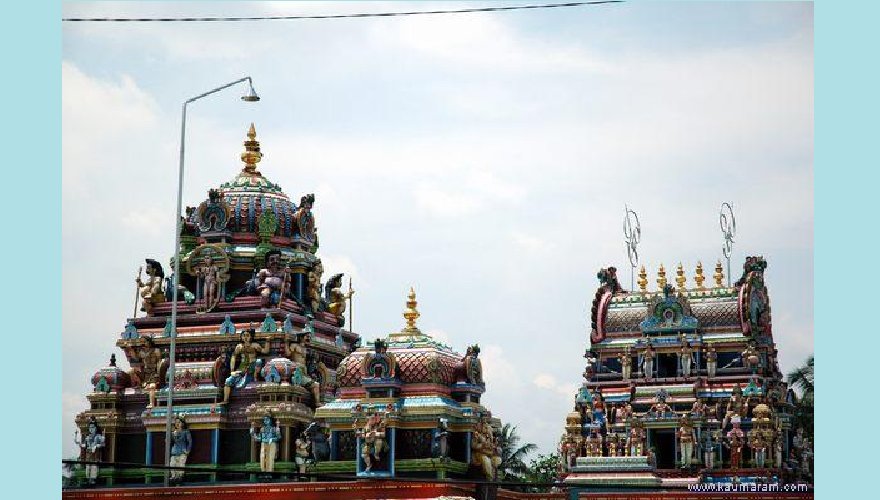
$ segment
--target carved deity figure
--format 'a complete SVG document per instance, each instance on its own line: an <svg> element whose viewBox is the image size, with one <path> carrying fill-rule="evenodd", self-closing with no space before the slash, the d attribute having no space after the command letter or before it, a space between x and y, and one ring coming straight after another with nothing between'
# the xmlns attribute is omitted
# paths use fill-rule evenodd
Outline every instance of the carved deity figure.
<svg viewBox="0 0 880 500"><path fill-rule="evenodd" d="M261 307L266 308L280 304L283 296L289 288L290 278L288 270L281 267L281 253L277 250L271 250L265 255L266 263L266 268L260 270L256 276L257 289L261 298Z"/></svg>
<svg viewBox="0 0 880 500"><path fill-rule="evenodd" d="M681 375L686 378L690 377L692 368L693 360L693 350L689 342L685 338L682 345L680 349L681 369Z"/></svg>
<svg viewBox="0 0 880 500"><path fill-rule="evenodd" d="M445 418L438 418L435 436L432 445L432 456L436 458L444 458L448 457L448 445L449 435L448 420Z"/></svg>
<svg viewBox="0 0 880 500"><path fill-rule="evenodd" d="M587 452L587 457L598 457L602 456L603 442L602 435L598 431L598 429L594 427L589 435L586 440Z"/></svg>
<svg viewBox="0 0 880 500"><path fill-rule="evenodd" d="M754 376L760 364L760 356L753 342L750 342L745 350L742 352L741 357L743 365L751 370Z"/></svg>
<svg viewBox="0 0 880 500"><path fill-rule="evenodd" d="M467 379L468 383L478 385L483 383L482 366L481 361L479 358L480 349L478 345L468 346L465 355L462 359L462 362L466 379Z"/></svg>
<svg viewBox="0 0 880 500"><path fill-rule="evenodd" d="M250 431L251 436L256 442L261 443L260 452L260 468L262 472L270 472L274 471L274 465L277 452L277 444L281 439L281 432L277 422L271 414L266 414L262 420L262 427L253 427Z"/></svg>
<svg viewBox="0 0 880 500"><path fill-rule="evenodd" d="M344 319L343 315L346 310L346 302L351 296L351 292L344 292L342 288L342 280L343 274L339 273L331 277L325 285L325 299L327 303L327 311L339 319L344 325Z"/></svg>
<svg viewBox="0 0 880 500"><path fill-rule="evenodd" d="M608 449L608 456L613 457L620 456L621 449L619 436L613 433L609 434L606 441Z"/></svg>
<svg viewBox="0 0 880 500"><path fill-rule="evenodd" d="M497 468L501 462L501 458L495 438L494 432L489 422L488 417L484 415L477 424L474 430L471 445L472 464L481 468L486 478L491 481L496 479L497 473Z"/></svg>
<svg viewBox="0 0 880 500"><path fill-rule="evenodd" d="M708 406L706 404L702 399L695 399L690 412L692 417L698 419L703 417L707 415Z"/></svg>
<svg viewBox="0 0 880 500"><path fill-rule="evenodd" d="M605 425L607 421L606 414L606 409L604 401L600 393L598 391L593 394L591 407L592 405L593 422L597 423L601 425Z"/></svg>
<svg viewBox="0 0 880 500"><path fill-rule="evenodd" d="M307 348L310 336L306 333L302 333L297 335L293 342L285 342L285 356L289 358L294 364L294 371L299 370L299 375L294 374L293 381L295 384L300 385L311 391L314 399L316 408L321 406L321 382L309 376L308 364L307 360L308 356L308 352ZM323 362L319 362L320 366L325 368Z"/></svg>
<svg viewBox="0 0 880 500"><path fill-rule="evenodd" d="M192 447L192 435L188 428L188 425L183 416L178 416L175 421L174 428L172 435L172 444L170 462L170 466L175 467L185 467L187 459ZM184 470L172 470L169 475L172 483L181 483L184 475Z"/></svg>
<svg viewBox="0 0 880 500"><path fill-rule="evenodd" d="M213 258L208 254L204 259L203 264L199 267L197 272L198 276L202 278L203 282L203 298L206 312L213 310L219 302L220 294L220 271L218 266L213 262Z"/></svg>
<svg viewBox="0 0 880 500"><path fill-rule="evenodd" d="M309 306L312 312L315 313L319 310L321 303L321 281L324 269L321 261L319 258L307 274L307 289L306 293Z"/></svg>
<svg viewBox="0 0 880 500"><path fill-rule="evenodd" d="M163 291L164 277L164 272L160 263L152 259L146 259L146 269L147 279L143 280L139 273L135 280L139 290L139 294L142 299L140 310L145 312L149 316L153 316L153 309L155 304L162 303L167 300Z"/></svg>
<svg viewBox="0 0 880 500"><path fill-rule="evenodd" d="M784 454L784 435L782 429L778 428L775 434L774 444L775 460L775 467L779 468L783 468Z"/></svg>
<svg viewBox="0 0 880 500"><path fill-rule="evenodd" d="M707 429L702 435L703 439L702 447L704 462L704 466L708 469L713 469L717 443L719 436L715 433L720 433L720 431L711 431Z"/></svg>
<svg viewBox="0 0 880 500"><path fill-rule="evenodd" d="M689 468L693 459L694 448L696 441L696 436L695 431L689 419L684 415L679 422L679 427L677 431L677 435L680 448L680 454L681 468Z"/></svg>
<svg viewBox="0 0 880 500"><path fill-rule="evenodd" d="M102 461L103 448L105 447L105 437L94 417L88 420L88 434L81 439L78 428L74 434L74 438L75 444L79 446L81 451L82 460L89 462L98 462ZM98 477L99 469L97 464L85 464L86 477L89 484L94 485Z"/></svg>
<svg viewBox="0 0 880 500"><path fill-rule="evenodd" d="M744 433L740 427L740 418L736 416L730 419L733 427L727 434L727 441L725 445L730 451L730 466L733 470L739 468L742 454L742 450L744 442Z"/></svg>
<svg viewBox="0 0 880 500"><path fill-rule="evenodd" d="M726 428L732 417L735 415L739 417L746 417L747 415L749 404L749 398L743 396L741 387L738 383L734 388L730 399L727 404L726 411L722 425L722 429Z"/></svg>
<svg viewBox="0 0 880 500"><path fill-rule="evenodd" d="M707 366L707 371L708 377L713 378L715 377L717 368L717 354L714 347L710 345L706 350L705 354Z"/></svg>
<svg viewBox="0 0 880 500"><path fill-rule="evenodd" d="M654 359L655 353L651 344L649 343L646 348L643 354L642 365L644 377L647 379L653 378Z"/></svg>
<svg viewBox="0 0 880 500"><path fill-rule="evenodd" d="M591 380L596 371L596 367L598 364L598 360L594 354L592 350L587 350L584 355L586 360L584 373L582 375L584 379L588 382Z"/></svg>
<svg viewBox="0 0 880 500"><path fill-rule="evenodd" d="M359 420L355 420L354 424L356 427L356 436L361 438L361 457L364 462L364 472L370 472L373 465L373 460L380 461L382 456L389 448L386 442L386 424L384 416L376 412L367 418L363 427L358 427Z"/></svg>
<svg viewBox="0 0 880 500"><path fill-rule="evenodd" d="M223 404L227 403L233 387L240 388L244 387L248 383L254 380L257 370L258 359L257 358L259 354L269 354L270 348L268 341L262 346L254 340L255 330L253 328L242 331L241 335L242 341L236 346L233 352L230 365L232 372L230 376L225 380L224 387L224 395Z"/></svg>
<svg viewBox="0 0 880 500"><path fill-rule="evenodd" d="M374 352L366 354L363 359L362 372L365 377L384 378L392 378L396 377L396 358L393 353L387 353L387 344L381 339L377 339L374 344Z"/></svg>
<svg viewBox="0 0 880 500"><path fill-rule="evenodd" d="M762 469L765 465L768 443L763 429L757 428L753 428L748 434L748 444L752 451L755 466Z"/></svg>
<svg viewBox="0 0 880 500"><path fill-rule="evenodd" d="M138 382L144 392L148 393L148 403L147 408L152 408L156 406L156 392L163 382L163 376L166 366L162 351L154 345L153 337L145 336L143 339L143 346L139 348L128 346L124 348L127 354L132 361L141 366L132 371L133 378Z"/></svg>
<svg viewBox="0 0 880 500"><path fill-rule="evenodd" d="M637 419L633 418L630 423L630 428L627 434L627 439L626 443L627 451L627 456L633 457L638 456L643 456L645 436L644 429L641 422Z"/></svg>
<svg viewBox="0 0 880 500"><path fill-rule="evenodd" d="M662 418L667 417L673 414L673 410L666 402L666 394L661 391L654 397L654 402L650 408L648 413L655 418Z"/></svg>
<svg viewBox="0 0 880 500"><path fill-rule="evenodd" d="M298 467L298 471L301 475L306 472L306 465L310 455L310 443L308 437L304 431L295 441L295 462Z"/></svg>
<svg viewBox="0 0 880 500"><path fill-rule="evenodd" d="M618 357L621 364L622 376L622 380L629 380L631 376L631 358L630 349L628 345L624 350Z"/></svg>

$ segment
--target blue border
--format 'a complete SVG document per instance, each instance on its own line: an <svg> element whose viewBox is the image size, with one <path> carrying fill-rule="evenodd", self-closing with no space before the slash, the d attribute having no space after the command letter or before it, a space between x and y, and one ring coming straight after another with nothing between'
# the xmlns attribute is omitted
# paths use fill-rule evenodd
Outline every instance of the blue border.
<svg viewBox="0 0 880 500"><path fill-rule="evenodd" d="M54 498L60 490L61 428L61 315L60 298L61 170L60 115L61 3L54 2L13 2L4 5L2 18L3 76L2 81L3 113L4 186L3 260L5 275L3 290L4 337L26 350L14 354L9 349L4 357L5 382L2 395L2 428L4 432L2 462L5 498ZM29 269L24 280L23 266Z"/></svg>
<svg viewBox="0 0 880 500"><path fill-rule="evenodd" d="M817 497L858 497L867 490L859 484L877 476L877 443L872 399L877 376L877 328L871 318L878 307L877 286L878 210L876 203L880 181L880 158L878 154L880 103L880 70L877 63L878 32L877 21L880 17L880 2L820 0L814 5L815 39L815 147L814 165L815 207L814 301L816 367L816 427L815 460ZM848 406L854 411L853 418L866 427L843 430L844 410Z"/></svg>

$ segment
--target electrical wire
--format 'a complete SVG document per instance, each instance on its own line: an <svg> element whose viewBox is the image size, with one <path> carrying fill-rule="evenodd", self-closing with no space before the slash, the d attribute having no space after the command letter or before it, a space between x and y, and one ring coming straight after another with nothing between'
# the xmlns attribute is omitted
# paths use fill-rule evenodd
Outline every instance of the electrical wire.
<svg viewBox="0 0 880 500"><path fill-rule="evenodd" d="M510 6L487 7L449 10L415 11L393 12L314 15L277 16L236 17L189 17L139 18L62 18L62 22L226 22L249 21L284 20L305 20L384 17L390 17L424 15L453 14L543 9L577 7L616 3L621 3L625 0L598 0L592 1Z"/></svg>

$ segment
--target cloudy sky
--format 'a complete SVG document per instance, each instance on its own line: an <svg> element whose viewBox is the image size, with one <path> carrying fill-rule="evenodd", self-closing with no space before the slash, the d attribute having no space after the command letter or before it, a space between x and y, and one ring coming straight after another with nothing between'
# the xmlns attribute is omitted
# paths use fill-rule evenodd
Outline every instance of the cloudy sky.
<svg viewBox="0 0 880 500"><path fill-rule="evenodd" d="M255 105L241 102L233 88L189 108L184 204L197 205L209 189L236 175L246 128L253 120L265 155L259 169L293 198L313 191L326 275L342 271L355 278L355 330L369 340L400 329L406 290L417 289L422 329L460 349L479 341L488 385L484 403L545 453L553 451L582 373L596 270L614 264L628 287L629 273L621 228L625 203L639 212L642 225L641 255L653 282L657 266L683 263L689 278L699 260L708 270L722 255L717 209L723 200L734 204L738 226L733 267L738 270L745 255L764 254L782 370L788 371L813 351L813 15L810 3L650 3L515 12L387 18L223 23L63 23L63 393L64 457L73 455L73 416L87 406L88 379L109 357L135 301L134 277L145 256L167 261L172 251L181 104L185 99L248 74L264 100ZM474 7L487 2L132 3L80 2L64 5L64 17L312 14Z"/></svg>

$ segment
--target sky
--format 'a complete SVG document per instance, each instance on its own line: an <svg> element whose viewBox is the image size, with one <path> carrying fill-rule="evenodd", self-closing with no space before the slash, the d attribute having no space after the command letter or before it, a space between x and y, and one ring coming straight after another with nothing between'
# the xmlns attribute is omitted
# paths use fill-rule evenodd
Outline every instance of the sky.
<svg viewBox="0 0 880 500"><path fill-rule="evenodd" d="M412 285L418 294L421 328L460 351L479 342L488 389L482 402L543 453L554 451L580 381L589 334L589 311L600 267L617 266L623 286L629 287L630 273L622 229L625 204L640 214L642 235L639 253L653 286L659 264L670 274L682 262L690 283L698 260L710 275L723 247L718 215L721 202L731 202L738 222L731 264L735 279L746 255L764 255L781 370L790 371L813 353L813 5L797 2L625 3L592 7L412 17L222 23L63 23L62 77L63 456L73 456L74 414L86 409L91 375L117 351L115 343L135 305L134 277L147 256L165 262L173 252L181 105L186 99L249 74L263 100L244 104L236 87L199 101L188 108L184 205L198 205L210 189L236 176L248 126L254 121L264 156L259 169L293 199L313 192L326 277L342 271L355 281L354 330L368 341L402 329L405 294ZM156 3L76 2L64 4L64 17L297 15L479 7L488 2L241 2Z"/></svg>

